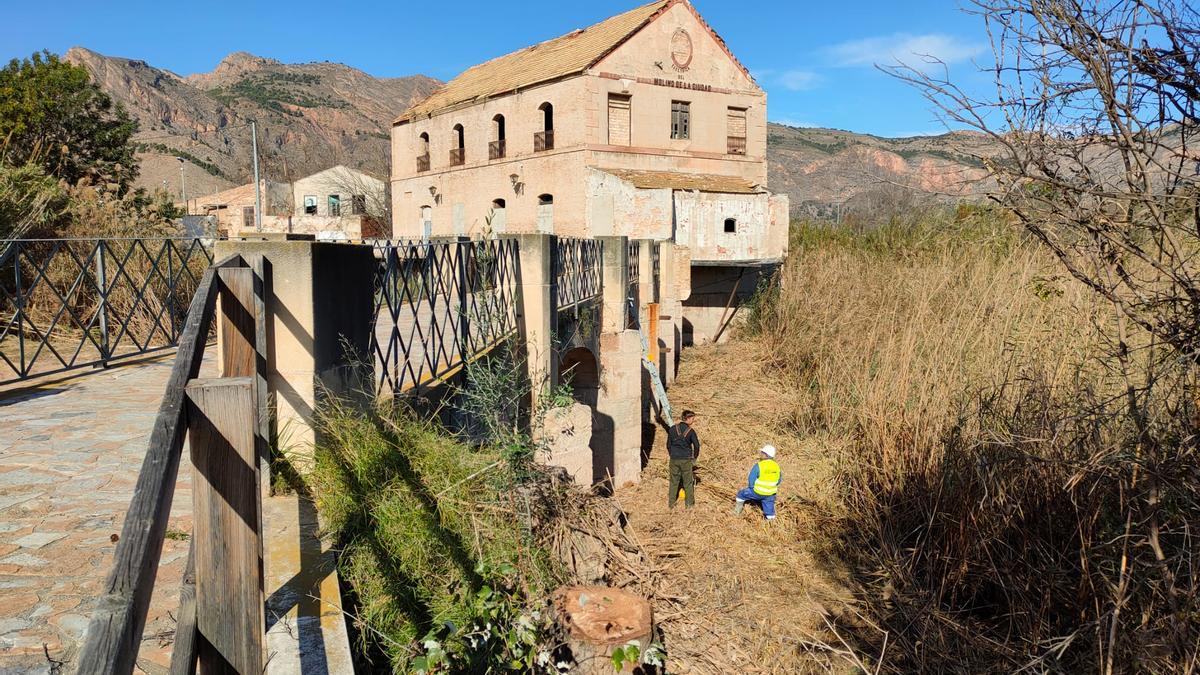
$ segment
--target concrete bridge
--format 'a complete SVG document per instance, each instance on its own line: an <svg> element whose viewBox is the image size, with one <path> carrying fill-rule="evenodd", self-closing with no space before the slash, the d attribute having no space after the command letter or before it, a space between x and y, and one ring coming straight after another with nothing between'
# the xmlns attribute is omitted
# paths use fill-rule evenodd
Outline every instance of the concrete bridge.
<svg viewBox="0 0 1200 675"><path fill-rule="evenodd" d="M528 382L534 393L558 384L568 372L575 398L592 410L588 445L556 446L547 461L566 467L579 483L637 481L641 469L643 426L650 420L651 401L642 366L642 333L653 331L651 354L669 383L682 340L682 305L689 291L687 250L668 242L631 242L623 237L571 241L546 235L521 235L497 242L377 243L373 246L266 239L218 242L216 260L239 257L255 270L256 289L263 304L261 376L271 440L281 451L302 454L315 440L312 415L325 393L431 396L464 384L465 363L488 356L499 344L512 345L525 359ZM101 371L75 371L0 388L0 588L11 601L0 606L0 671L45 672L65 662L68 673L78 661L98 599L111 592L113 556L128 534L126 519L160 404L176 362L160 355ZM297 601L296 583L336 599L336 580L315 536L315 512L295 497L282 500L262 495L263 598L279 615L266 617L271 629L263 643L269 669L278 672L340 670L345 638L340 616ZM191 466L184 459L176 476L153 575L157 582L137 634L136 663L145 672L165 672L169 667L192 526ZM219 349L203 358L197 376L219 377L231 351L229 333L221 328ZM300 661L305 624L320 639L321 663ZM270 482L266 463L261 464L260 488Z"/></svg>

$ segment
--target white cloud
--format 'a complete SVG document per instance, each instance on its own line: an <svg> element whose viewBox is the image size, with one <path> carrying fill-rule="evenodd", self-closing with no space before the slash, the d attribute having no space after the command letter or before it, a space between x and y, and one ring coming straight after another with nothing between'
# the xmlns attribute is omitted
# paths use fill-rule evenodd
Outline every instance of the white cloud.
<svg viewBox="0 0 1200 675"><path fill-rule="evenodd" d="M933 58L948 65L968 60L984 52L985 47L982 43L970 42L954 36L936 33L917 35L898 33L888 36L881 36L845 42L826 49L826 55L835 66L873 66L877 64L889 65L901 62L916 68L925 67Z"/></svg>
<svg viewBox="0 0 1200 675"><path fill-rule="evenodd" d="M796 91L801 91L813 89L820 84L821 78L817 73L807 70L790 70L780 74L778 78L779 84L786 89Z"/></svg>

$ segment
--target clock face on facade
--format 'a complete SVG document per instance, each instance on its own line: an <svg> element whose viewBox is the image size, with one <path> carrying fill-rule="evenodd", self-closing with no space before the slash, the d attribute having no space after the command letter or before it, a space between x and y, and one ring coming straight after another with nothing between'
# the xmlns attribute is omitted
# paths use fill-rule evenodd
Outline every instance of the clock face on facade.
<svg viewBox="0 0 1200 675"><path fill-rule="evenodd" d="M671 51L672 63L675 69L679 71L684 71L688 70L693 58L693 45L692 40L688 32L684 29L680 27L673 35L671 41Z"/></svg>

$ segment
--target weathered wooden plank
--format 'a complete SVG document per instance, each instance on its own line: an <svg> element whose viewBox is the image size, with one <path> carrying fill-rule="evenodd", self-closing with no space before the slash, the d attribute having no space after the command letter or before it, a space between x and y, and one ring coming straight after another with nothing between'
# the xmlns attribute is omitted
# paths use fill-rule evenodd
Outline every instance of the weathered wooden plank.
<svg viewBox="0 0 1200 675"><path fill-rule="evenodd" d="M187 386L189 442L193 466L193 537L196 553L196 622L201 641L199 668L202 673L233 670L243 675L260 674L263 662L262 650L265 627L259 505L259 476L256 444L257 412L253 377L195 380Z"/></svg>
<svg viewBox="0 0 1200 675"><path fill-rule="evenodd" d="M180 589L180 604L177 616L175 637L172 649L170 668L171 675L195 675L197 662L196 596L195 583L195 538L190 542L187 562Z"/></svg>
<svg viewBox="0 0 1200 675"><path fill-rule="evenodd" d="M268 349L268 316L269 274L270 266L264 255L257 255L247 261L254 273L253 286L253 307L255 326L255 345L256 359L254 372L256 384L255 392L258 409L258 445L260 494L259 513L262 514L262 500L269 497L272 483L271 472L271 451L272 407L269 399L268 364L270 363Z"/></svg>
<svg viewBox="0 0 1200 675"><path fill-rule="evenodd" d="M140 644L169 516L186 426L183 422L185 385L199 373L216 300L215 271L211 268L204 273L190 305L174 364L150 438L147 451L114 555L113 566L105 586L105 594L98 598L78 661L80 673L125 674L132 672Z"/></svg>
<svg viewBox="0 0 1200 675"><path fill-rule="evenodd" d="M254 270L248 268L223 268L218 270L219 302L219 333L222 377L252 377L256 375L257 349Z"/></svg>

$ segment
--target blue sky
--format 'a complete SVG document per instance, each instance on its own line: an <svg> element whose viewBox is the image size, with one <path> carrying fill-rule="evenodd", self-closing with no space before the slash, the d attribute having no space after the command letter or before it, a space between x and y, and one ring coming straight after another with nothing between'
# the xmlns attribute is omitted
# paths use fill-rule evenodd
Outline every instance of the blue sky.
<svg viewBox="0 0 1200 675"><path fill-rule="evenodd" d="M44 48L60 53L77 44L108 55L137 58L181 74L209 71L230 51L246 51L288 62L339 61L379 77L422 73L446 80L470 65L592 23L634 6L639 2L591 2L552 0L421 2L394 0L390 2L293 0L289 2L210 2L57 0L53 2L6 1L5 20L0 23L0 58L19 57ZM945 131L930 106L916 91L878 71L872 64L900 59L918 63L915 53L934 54L947 62L956 81L981 81L974 62L989 54L981 20L960 11L958 0L861 0L841 2L742 0L693 0L695 5L769 93L769 119L799 126L815 125L889 136L904 136Z"/></svg>

